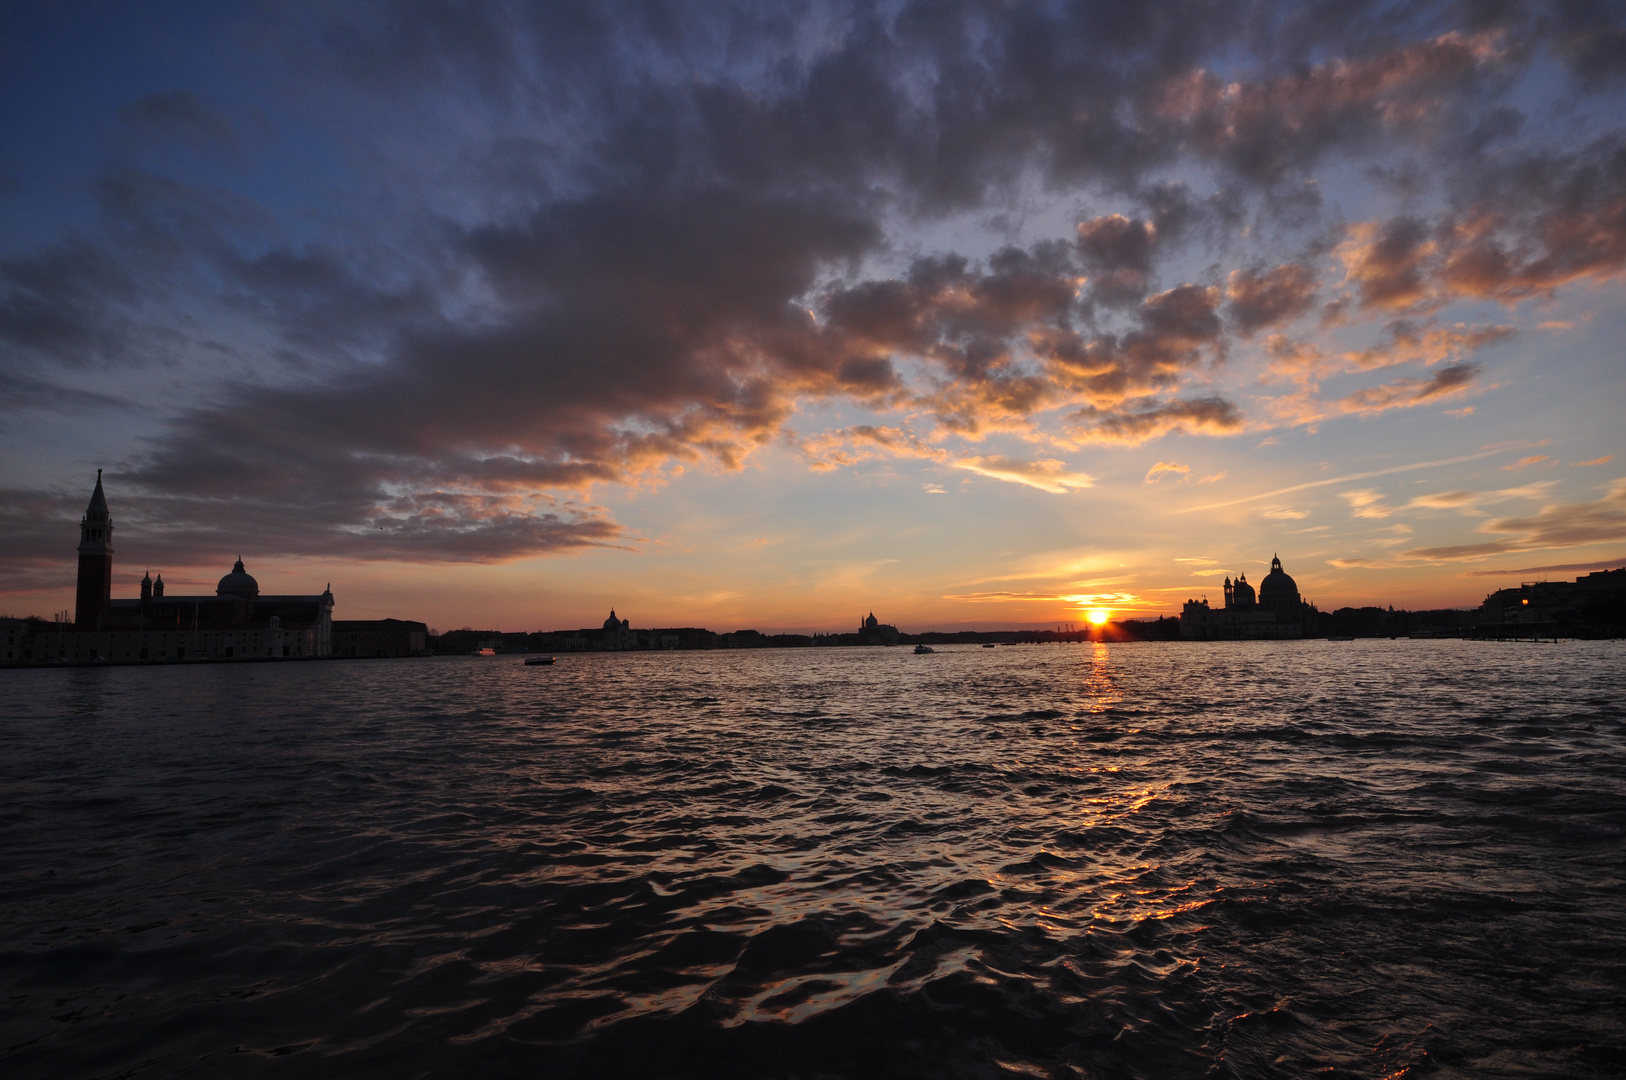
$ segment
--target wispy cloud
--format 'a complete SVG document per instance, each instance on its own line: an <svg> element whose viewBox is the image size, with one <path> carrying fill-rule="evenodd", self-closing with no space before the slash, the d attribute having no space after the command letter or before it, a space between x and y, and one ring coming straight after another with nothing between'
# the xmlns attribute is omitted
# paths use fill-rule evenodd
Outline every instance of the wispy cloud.
<svg viewBox="0 0 1626 1080"><path fill-rule="evenodd" d="M1085 473L1069 471L1065 462L1053 459L1026 461L995 455L964 458L954 461L952 466L996 479L1032 487L1054 494L1064 494L1094 486L1094 478Z"/></svg>
<svg viewBox="0 0 1626 1080"><path fill-rule="evenodd" d="M1481 526L1479 532L1495 535L1496 539L1475 543L1414 549L1406 553L1411 557L1431 561L1465 561L1516 552L1563 548L1626 540L1626 477L1612 483L1603 498L1590 502L1546 505L1534 516L1493 519Z"/></svg>
<svg viewBox="0 0 1626 1080"><path fill-rule="evenodd" d="M1475 577L1508 576L1524 576L1551 573L1571 573L1626 568L1626 554L1614 558L1582 562L1529 567L1466 571L1464 576Z"/></svg>
<svg viewBox="0 0 1626 1080"><path fill-rule="evenodd" d="M1375 490L1363 489L1340 493L1342 498L1349 504L1353 516L1361 518L1386 518L1394 511L1391 507L1385 506L1382 502L1382 494Z"/></svg>
<svg viewBox="0 0 1626 1080"><path fill-rule="evenodd" d="M1405 509L1459 509L1463 507L1475 505L1481 496L1471 491L1459 490L1427 494L1414 497L1405 504Z"/></svg>
<svg viewBox="0 0 1626 1080"><path fill-rule="evenodd" d="M1344 412L1371 415L1395 408L1410 408L1464 393L1470 388L1480 369L1476 364L1464 362L1443 367L1427 378L1403 378L1353 392L1339 401L1337 406Z"/></svg>
<svg viewBox="0 0 1626 1080"><path fill-rule="evenodd" d="M1159 461L1153 465L1147 473L1143 482L1147 484L1157 483L1169 475L1175 475L1184 479L1190 472L1190 468L1184 465L1168 462Z"/></svg>
<svg viewBox="0 0 1626 1080"><path fill-rule="evenodd" d="M1311 489L1418 470L1441 467L1483 459L1506 451L1494 449L1469 455L1437 460L1405 464L1382 469L1307 482L1226 501L1185 508L1181 512L1186 513L1217 509L1249 503L1264 499Z"/></svg>
<svg viewBox="0 0 1626 1080"><path fill-rule="evenodd" d="M1542 481L1517 487L1481 492L1462 490L1417 495L1398 507L1383 502L1383 494L1370 488L1342 493L1342 497L1349 503L1353 516L1361 518L1386 518L1398 513L1416 510L1448 510L1467 515L1484 516L1480 507L1521 499L1532 499L1545 497L1555 485L1555 481Z"/></svg>

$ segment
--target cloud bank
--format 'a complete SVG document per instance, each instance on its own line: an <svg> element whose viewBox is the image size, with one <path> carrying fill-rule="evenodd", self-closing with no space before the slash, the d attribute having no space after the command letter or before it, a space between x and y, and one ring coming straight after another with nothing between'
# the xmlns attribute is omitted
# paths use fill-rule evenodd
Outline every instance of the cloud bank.
<svg viewBox="0 0 1626 1080"><path fill-rule="evenodd" d="M1486 387L1484 352L1511 339L1512 326L1450 323L1451 303L1514 304L1626 268L1626 131L1603 123L1583 145L1548 146L1527 131L1516 90L1538 67L1578 100L1616 101L1623 69L1619 10L1595 5L1237 5L1226 3L889 5L527 5L426 3L251 15L279 92L333 101L320 136L364 145L346 176L351 190L388 193L329 207L321 229L255 195L253 123L193 88L157 90L124 103L93 189L97 217L0 260L0 368L10 416L113 406L106 396L68 389L76 372L190 371L198 387L114 473L151 519L188 533L252 533L269 553L337 552L400 560L499 560L629 541L621 527L587 501L594 486L658 483L677 464L736 469L765 444L792 438L819 469L902 455L1054 493L1088 488L1082 449L1451 404ZM1365 166L1400 209L1342 221L1324 199L1325 177ZM1255 347L1294 391L1247 401L1215 381ZM1011 215L1036 198L1077 205L1065 229L1009 241ZM865 422L797 436L790 419L811 402L867 415ZM1308 339L1324 326L1376 330L1371 347L1338 352ZM1358 388L1323 394L1326 378L1381 372ZM1557 525L1509 518L1507 533L1540 537ZM977 241L943 239L975 221ZM12 491L12 508L46 494ZM1423 198L1415 173L1438 177Z"/></svg>

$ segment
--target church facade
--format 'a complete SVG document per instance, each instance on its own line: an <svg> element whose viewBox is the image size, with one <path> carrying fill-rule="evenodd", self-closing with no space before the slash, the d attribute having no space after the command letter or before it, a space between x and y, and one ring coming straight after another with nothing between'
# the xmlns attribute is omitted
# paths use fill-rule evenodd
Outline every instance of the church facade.
<svg viewBox="0 0 1626 1080"><path fill-rule="evenodd" d="M247 573L241 558L221 580L214 595L167 595L163 579L144 576L137 599L112 599L114 526L99 473L81 528L74 622L36 625L20 644L14 661L165 661L211 659L236 660L331 656L333 595L330 587L318 595L261 595L256 579Z"/></svg>
<svg viewBox="0 0 1626 1080"><path fill-rule="evenodd" d="M864 644L897 645L901 635L895 625L880 623L872 611L867 617L861 620L858 633Z"/></svg>
<svg viewBox="0 0 1626 1080"><path fill-rule="evenodd" d="M635 650L640 647L639 632L630 628L630 620L619 618L613 608L600 629L582 628L564 637L561 646L561 651L624 651Z"/></svg>
<svg viewBox="0 0 1626 1080"><path fill-rule="evenodd" d="M1244 574L1239 574L1234 582L1228 575L1224 582L1224 608L1211 608L1206 598L1187 600L1180 616L1182 638L1190 640L1220 640L1300 638L1313 633L1317 615L1315 607L1301 599L1296 583L1283 569L1278 557L1273 556L1270 571L1260 584L1257 593Z"/></svg>

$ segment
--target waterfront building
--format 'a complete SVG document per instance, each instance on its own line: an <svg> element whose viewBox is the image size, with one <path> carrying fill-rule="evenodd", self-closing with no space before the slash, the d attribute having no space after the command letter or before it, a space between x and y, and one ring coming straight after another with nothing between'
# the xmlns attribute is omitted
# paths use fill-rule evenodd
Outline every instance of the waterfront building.
<svg viewBox="0 0 1626 1080"><path fill-rule="evenodd" d="M880 624L873 611L865 618L860 620L859 637L863 644L897 645L900 634L896 626L889 624Z"/></svg>
<svg viewBox="0 0 1626 1080"><path fill-rule="evenodd" d="M638 636L630 627L630 620L618 618L613 608L602 626L602 639L605 649L611 651L621 651L637 649L639 645Z"/></svg>
<svg viewBox="0 0 1626 1080"><path fill-rule="evenodd" d="M649 641L650 631L635 631L630 626L630 620L619 618L613 608L600 629L584 628L573 631L555 631L549 636L557 642L550 647L560 651L627 651L653 647Z"/></svg>
<svg viewBox="0 0 1626 1080"><path fill-rule="evenodd" d="M1584 628L1600 632L1626 624L1626 567L1589 573L1573 581L1532 581L1488 594L1481 607L1480 624L1482 633L1497 637L1504 630L1516 633L1521 629Z"/></svg>
<svg viewBox="0 0 1626 1080"><path fill-rule="evenodd" d="M703 628L695 627L669 627L652 629L643 633L644 647L659 650L715 649L720 643L720 635Z"/></svg>
<svg viewBox="0 0 1626 1080"><path fill-rule="evenodd" d="M1224 608L1212 609L1206 599L1187 599L1180 618L1181 637L1194 640L1300 638L1314 631L1317 615L1315 607L1303 601L1293 578L1285 572L1278 557L1273 556L1270 571L1260 584L1257 594L1243 572L1233 581L1228 575L1224 582Z"/></svg>
<svg viewBox="0 0 1626 1080"><path fill-rule="evenodd" d="M422 622L386 618L375 620L336 620L332 622L332 655L358 657L402 657L428 654L428 627Z"/></svg>
<svg viewBox="0 0 1626 1080"><path fill-rule="evenodd" d="M20 660L25 641L31 635L30 620L18 618L5 617L0 619L0 662L16 662Z"/></svg>
<svg viewBox="0 0 1626 1080"><path fill-rule="evenodd" d="M4 659L12 662L65 661L157 661L162 660L304 658L330 655L334 599L329 586L322 594L264 595L240 558L218 584L214 595L167 595L161 574L154 580L149 571L140 582L138 598L112 599L114 525L99 472L81 527L74 622L31 621L32 629L15 647L6 647Z"/></svg>

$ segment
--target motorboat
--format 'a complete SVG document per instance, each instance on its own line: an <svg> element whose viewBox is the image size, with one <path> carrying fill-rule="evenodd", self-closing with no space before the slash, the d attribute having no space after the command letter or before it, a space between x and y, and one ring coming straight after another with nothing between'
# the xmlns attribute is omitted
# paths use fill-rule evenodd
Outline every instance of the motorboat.
<svg viewBox="0 0 1626 1080"><path fill-rule="evenodd" d="M923 644L915 645L914 653L918 655L934 653L934 649Z"/></svg>
<svg viewBox="0 0 1626 1080"><path fill-rule="evenodd" d="M540 656L526 658L524 661L524 666L550 666L555 664L555 658L551 656L542 657Z"/></svg>
<svg viewBox="0 0 1626 1080"><path fill-rule="evenodd" d="M981 648L989 649L996 648L996 643L984 643Z"/></svg>
<svg viewBox="0 0 1626 1080"><path fill-rule="evenodd" d="M471 655L479 657L493 657L497 655L495 649L489 648L474 649Z"/></svg>

